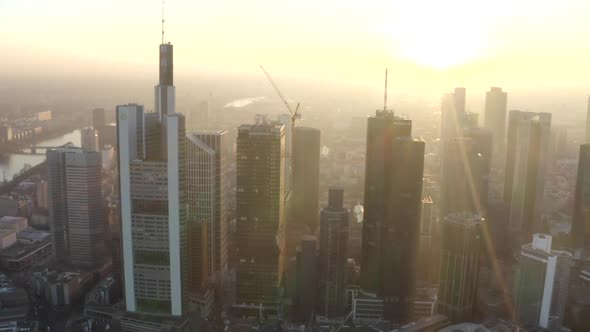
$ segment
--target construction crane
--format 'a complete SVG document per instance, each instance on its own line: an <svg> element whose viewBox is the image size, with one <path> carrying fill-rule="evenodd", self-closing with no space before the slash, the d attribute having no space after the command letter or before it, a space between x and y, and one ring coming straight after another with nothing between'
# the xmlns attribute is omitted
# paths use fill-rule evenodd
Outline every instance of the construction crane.
<svg viewBox="0 0 590 332"><path fill-rule="evenodd" d="M296 124L296 120L301 119L301 113L297 112L299 111L300 103L298 102L296 106L294 112L293 110L273 80L269 73L265 70L263 66L260 66L260 67L271 84L275 91L281 99L288 110L290 114L291 118L291 131L293 132L294 129Z"/></svg>

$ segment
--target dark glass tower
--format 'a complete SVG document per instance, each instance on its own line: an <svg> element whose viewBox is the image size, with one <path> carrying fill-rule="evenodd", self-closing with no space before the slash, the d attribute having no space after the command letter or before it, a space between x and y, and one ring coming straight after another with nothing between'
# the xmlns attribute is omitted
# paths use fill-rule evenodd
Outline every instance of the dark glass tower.
<svg viewBox="0 0 590 332"><path fill-rule="evenodd" d="M446 316L453 322L460 322L471 321L476 303L476 296L481 253L483 245L483 233L484 219L475 214L464 212L458 212L447 215L442 223L442 236L440 281L438 299L438 312Z"/></svg>
<svg viewBox="0 0 590 332"><path fill-rule="evenodd" d="M393 152L393 143L397 137L411 137L411 121L395 117L392 111L377 111L376 115L368 118L367 127L367 136L365 178L364 211L362 246L361 269L361 287L366 293L377 294L380 288L381 282L380 266L381 262L380 256L382 251L380 235L384 226L389 223L386 219L386 210L392 200L388 195L392 169L394 161Z"/></svg>
<svg viewBox="0 0 590 332"><path fill-rule="evenodd" d="M390 177L386 180L389 186L387 190L388 203L385 212L385 219L380 234L382 238L380 270L381 276L381 286L378 294L384 301L384 307L383 314L385 319L397 323L406 323L411 320L413 305L420 232L420 213L422 194L425 143L422 139L407 137L397 137L392 144L392 152L393 160Z"/></svg>
<svg viewBox="0 0 590 332"><path fill-rule="evenodd" d="M318 310L320 314L329 317L336 317L344 314L345 296L345 289L347 254L347 246L349 234L349 219L350 211L343 207L343 197L344 193L343 189L335 188L330 188L329 193L328 206L322 209L320 215L320 227L319 260L320 272L319 303Z"/></svg>

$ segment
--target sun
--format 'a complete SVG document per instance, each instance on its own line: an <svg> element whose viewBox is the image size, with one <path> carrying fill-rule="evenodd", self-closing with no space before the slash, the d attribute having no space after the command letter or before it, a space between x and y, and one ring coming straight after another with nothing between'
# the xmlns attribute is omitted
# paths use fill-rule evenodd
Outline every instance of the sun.
<svg viewBox="0 0 590 332"><path fill-rule="evenodd" d="M486 45L494 16L480 8L474 8L474 1L464 0L451 0L447 1L429 0L415 0L413 1L394 1L395 5L391 9L393 14L390 21L384 23L382 30L391 45L390 51L391 55L414 63L418 65L439 70L464 65L487 55Z"/></svg>

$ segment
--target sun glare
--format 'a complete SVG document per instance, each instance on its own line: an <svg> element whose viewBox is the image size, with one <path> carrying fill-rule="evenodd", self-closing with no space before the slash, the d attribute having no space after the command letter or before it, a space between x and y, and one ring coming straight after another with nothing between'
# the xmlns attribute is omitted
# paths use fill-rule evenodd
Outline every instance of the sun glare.
<svg viewBox="0 0 590 332"><path fill-rule="evenodd" d="M440 70L463 65L483 57L488 48L489 36L496 17L493 12L470 0L453 0L447 1L423 0L415 1L395 1L392 7L393 19L385 23L383 31L392 44L391 52L393 56L407 60L419 65Z"/></svg>

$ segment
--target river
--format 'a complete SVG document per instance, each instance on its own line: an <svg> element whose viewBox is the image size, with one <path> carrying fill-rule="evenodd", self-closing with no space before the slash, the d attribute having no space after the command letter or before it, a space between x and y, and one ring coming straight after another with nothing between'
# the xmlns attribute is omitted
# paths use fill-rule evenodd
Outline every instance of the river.
<svg viewBox="0 0 590 332"><path fill-rule="evenodd" d="M31 167L37 165L45 160L45 155L41 154L6 154L4 155L0 155L0 181L5 180L10 181L14 176L19 174L27 165ZM41 141L36 144L38 146L60 146L70 142L77 146L81 145L81 130L75 130L56 138ZM45 153L44 149L37 149L36 153Z"/></svg>

